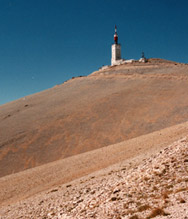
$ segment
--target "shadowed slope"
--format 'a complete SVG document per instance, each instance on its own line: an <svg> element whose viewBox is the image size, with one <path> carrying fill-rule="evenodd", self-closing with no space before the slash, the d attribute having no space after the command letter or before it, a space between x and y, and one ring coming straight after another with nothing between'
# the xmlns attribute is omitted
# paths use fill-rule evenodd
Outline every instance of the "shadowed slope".
<svg viewBox="0 0 188 219"><path fill-rule="evenodd" d="M188 118L188 65L167 62L163 63L152 60L152 63L140 64L130 64L108 68L107 70L95 72L90 76L82 78L77 78L48 90L23 98L0 107L0 176L6 175L62 158L70 156L119 142L144 134L186 121Z"/></svg>

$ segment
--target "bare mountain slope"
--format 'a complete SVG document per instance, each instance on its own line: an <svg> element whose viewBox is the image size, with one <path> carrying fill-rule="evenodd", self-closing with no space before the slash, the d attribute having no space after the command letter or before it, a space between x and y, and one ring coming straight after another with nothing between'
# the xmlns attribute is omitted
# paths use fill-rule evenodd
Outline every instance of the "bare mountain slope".
<svg viewBox="0 0 188 219"><path fill-rule="evenodd" d="M152 59L149 63L140 64L136 63L112 67L94 73L87 77L76 78L56 87L18 100L4 105L0 106L0 176L6 175L53 161L116 143L157 130L183 122L188 120L188 65Z"/></svg>
<svg viewBox="0 0 188 219"><path fill-rule="evenodd" d="M73 156L49 163L17 173L0 178L0 206L5 206L27 198L28 197L32 197L43 190L52 189L53 192L53 187L68 183L68 185L74 183L70 181L75 180L74 184L79 184L83 180L78 178L85 176L88 178L92 177L87 174L98 175L104 174L102 169L108 167L107 172L116 170L116 162L123 166L127 169L137 166L145 159L154 155L162 149L175 141L180 139L187 135L188 131L188 122L180 124L168 128L135 138L119 143ZM100 170L100 171L95 173L93 172Z"/></svg>
<svg viewBox="0 0 188 219"><path fill-rule="evenodd" d="M177 219L186 219L188 214L188 179L187 175L188 171L188 142L187 137L182 138L169 146L168 144L183 134L187 133L187 123L185 123L130 140L114 145L99 149L93 154L93 151L88 152L67 158L76 161L79 166L82 162L82 169L89 168L89 165L83 165L89 156L96 158L97 163L103 164L102 153L107 162L113 160L113 151L117 156L121 150L120 157L126 159L121 162L100 171L63 185L63 181L61 169L61 165L67 159L63 159L61 164L57 161L50 165L48 164L5 177L0 179L1 189L0 193L6 195L3 197L11 196L9 200L16 202L9 205L0 208L0 216L2 219L23 218L71 218L77 219L84 218L114 218L131 219L135 218L140 219L158 218ZM53 182L54 178L58 179L58 173L60 173L59 182L55 187L49 187L49 189L26 199L22 198L32 192L34 188L39 188L40 183L34 187L31 183L41 182L44 186L49 182ZM70 168L69 177L76 170ZM88 159L87 163L94 163L94 160ZM55 175L50 180L46 180L49 176ZM81 157L80 161L74 158L77 157ZM141 146L142 152L138 151ZM73 166L72 161L69 166ZM66 167L62 168L64 172ZM75 166L78 171L79 167ZM42 172L42 176L38 173ZM4 180L4 185L1 184ZM54 173L52 169L56 170Z"/></svg>

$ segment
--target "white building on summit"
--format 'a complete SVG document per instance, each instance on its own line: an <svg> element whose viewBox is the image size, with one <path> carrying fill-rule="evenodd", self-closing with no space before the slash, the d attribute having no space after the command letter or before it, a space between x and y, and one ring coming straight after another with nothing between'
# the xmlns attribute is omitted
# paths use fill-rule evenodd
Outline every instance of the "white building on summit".
<svg viewBox="0 0 188 219"><path fill-rule="evenodd" d="M141 57L138 61L133 59L126 60L121 58L121 46L122 45L118 44L118 40L117 27L115 26L114 43L113 45L112 43L111 52L111 66L124 64L129 63L140 62L144 63L148 61L147 60L144 55L144 53L142 53L142 59ZM109 67L107 66L103 66L102 69Z"/></svg>
<svg viewBox="0 0 188 219"><path fill-rule="evenodd" d="M121 60L121 46L122 45L118 44L118 40L117 27L115 26L114 42L114 44L113 44L111 49L112 49L111 64L111 65L115 65L122 64L123 60L122 58Z"/></svg>

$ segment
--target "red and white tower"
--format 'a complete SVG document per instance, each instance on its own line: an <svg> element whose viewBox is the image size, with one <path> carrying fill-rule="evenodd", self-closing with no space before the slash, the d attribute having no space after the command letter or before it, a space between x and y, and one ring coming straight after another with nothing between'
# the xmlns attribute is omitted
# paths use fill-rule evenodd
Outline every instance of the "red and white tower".
<svg viewBox="0 0 188 219"><path fill-rule="evenodd" d="M117 30L117 26L115 24L115 29L114 40L115 44L118 44L118 37Z"/></svg>
<svg viewBox="0 0 188 219"><path fill-rule="evenodd" d="M114 42L114 44L112 46L112 52L111 61L111 65L115 65L119 63L118 60L121 60L121 46L122 45L118 44L118 40L117 27L115 26Z"/></svg>

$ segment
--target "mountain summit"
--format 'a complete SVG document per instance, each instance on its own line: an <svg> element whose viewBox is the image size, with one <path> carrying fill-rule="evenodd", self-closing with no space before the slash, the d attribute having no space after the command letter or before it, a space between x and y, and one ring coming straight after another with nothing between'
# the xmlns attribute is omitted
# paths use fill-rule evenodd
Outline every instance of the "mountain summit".
<svg viewBox="0 0 188 219"><path fill-rule="evenodd" d="M0 107L0 177L44 164L53 161L96 149L120 142L145 134L187 121L188 117L188 65L173 62L160 59L149 59L147 63L136 63L124 64L117 66L112 66L95 72L86 77L78 77L39 93L28 96L1 106Z"/></svg>

